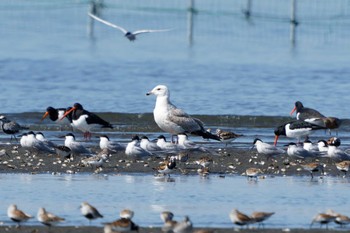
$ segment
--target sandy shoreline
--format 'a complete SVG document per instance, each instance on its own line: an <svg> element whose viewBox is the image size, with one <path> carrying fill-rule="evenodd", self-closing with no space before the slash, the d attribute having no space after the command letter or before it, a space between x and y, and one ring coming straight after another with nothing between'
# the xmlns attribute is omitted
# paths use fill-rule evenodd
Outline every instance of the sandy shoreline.
<svg viewBox="0 0 350 233"><path fill-rule="evenodd" d="M0 172L3 173L67 173L71 174L82 173L104 173L108 174L129 173L141 173L156 174L155 168L165 159L161 157L154 157L143 160L135 161L127 157L124 152L112 153L108 159L103 165L103 167L99 169L83 166L80 161L85 157L78 156L72 161L62 158L55 154L50 154L39 152L31 152L22 148L17 145L5 145L1 147L6 151L7 155L0 156ZM336 176L343 175L336 168L332 160L325 158L315 159L307 161L293 159L285 155L272 159L267 160L264 155L258 155L256 150L242 149L229 147L221 149L212 149L213 153L209 153L200 151L186 151L181 153L189 154L187 162L178 162L173 174L182 174L197 175L200 167L195 161L205 156L209 157L214 161L209 167L210 174L229 175L229 174L244 175L247 168L253 167L262 169L262 177L267 176L310 176L309 172L304 170L301 166L301 163L318 161L325 164L324 171L327 176ZM97 153L101 151L98 147L90 149ZM320 173L315 173L315 176L320 176Z"/></svg>

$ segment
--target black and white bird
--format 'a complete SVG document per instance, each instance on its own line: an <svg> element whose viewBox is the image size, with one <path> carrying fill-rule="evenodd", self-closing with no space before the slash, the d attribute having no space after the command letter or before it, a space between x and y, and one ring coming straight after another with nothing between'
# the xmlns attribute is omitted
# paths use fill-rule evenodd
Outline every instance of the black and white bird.
<svg viewBox="0 0 350 233"><path fill-rule="evenodd" d="M288 146L287 152L288 156L292 157L293 158L299 159L312 158L318 156L318 153L313 153L307 150L302 147L300 147L295 143L291 142L293 143L289 143Z"/></svg>
<svg viewBox="0 0 350 233"><path fill-rule="evenodd" d="M122 27L102 19L94 14L88 13L89 16L94 19L106 25L114 28L119 30L123 33L125 37L131 41L132 41L136 40L136 36L139 34L145 33L162 32L169 31L172 29L161 29L157 30L143 29L132 32L129 31Z"/></svg>
<svg viewBox="0 0 350 233"><path fill-rule="evenodd" d="M167 86L163 85L158 85L145 95L152 95L152 94L156 96L156 102L155 107L153 113L156 124L164 131L169 133L173 135L177 135L181 133L189 133L194 135L201 136L207 139L212 139L220 141L220 138L216 135L212 134L206 130L205 130L203 122L196 118L191 117L185 112L181 109L172 104L170 100L170 92Z"/></svg>
<svg viewBox="0 0 350 233"><path fill-rule="evenodd" d="M79 103L75 103L71 109L65 112L65 113L61 119L61 120L65 117L71 113L72 121L72 126L77 129L83 132L84 134L84 138L89 139L91 138L91 130L96 127L105 128L113 128L113 126L108 122L104 120L95 114L88 111L84 109L82 105Z"/></svg>
<svg viewBox="0 0 350 233"><path fill-rule="evenodd" d="M288 122L281 125L277 127L274 131L275 137L274 144L276 147L278 140L279 136L285 136L291 138L297 138L299 142L301 138L309 135L313 133L315 130L326 129L324 126L321 126L304 121L300 120L289 122Z"/></svg>
<svg viewBox="0 0 350 233"><path fill-rule="evenodd" d="M2 115L1 114L0 119L1 127L4 133L7 134L11 135L11 141L13 137L17 142L17 139L15 135L21 131L22 130L28 129L28 127L21 126L21 125L14 121L9 120L6 116Z"/></svg>
<svg viewBox="0 0 350 233"><path fill-rule="evenodd" d="M290 113L291 116L296 110L296 119L305 121L318 125L323 126L330 130L337 129L339 128L342 122L339 118L333 117L327 117L322 114L318 111L314 109L304 107L302 103L300 101L296 101L298 102L295 102L295 106Z"/></svg>
<svg viewBox="0 0 350 233"><path fill-rule="evenodd" d="M240 134L237 134L233 132L229 131L225 131L221 129L217 129L216 131L216 135L220 138L221 141L225 143L225 146L229 145L227 144L229 143L238 138L238 137L242 137L244 135Z"/></svg>
<svg viewBox="0 0 350 233"><path fill-rule="evenodd" d="M302 103L300 101L296 101L295 104L295 106L290 113L291 116L295 111L296 113L296 118L297 120L301 120L311 122L318 120L325 117L325 116L318 111L314 109L304 107Z"/></svg>
<svg viewBox="0 0 350 233"><path fill-rule="evenodd" d="M88 219L91 224L91 220L93 220L99 218L103 218L103 214L102 216L99 211L93 206L86 202L82 202L84 203L81 203L80 208L82 215Z"/></svg>
<svg viewBox="0 0 350 233"><path fill-rule="evenodd" d="M46 111L41 119L42 122L46 117L50 116L49 117L49 119L54 122L61 125L68 124L72 123L71 122L71 119L68 117L63 117L67 109L65 108L55 108L50 106L48 107L47 107ZM63 118L63 120L59 120L62 118Z"/></svg>

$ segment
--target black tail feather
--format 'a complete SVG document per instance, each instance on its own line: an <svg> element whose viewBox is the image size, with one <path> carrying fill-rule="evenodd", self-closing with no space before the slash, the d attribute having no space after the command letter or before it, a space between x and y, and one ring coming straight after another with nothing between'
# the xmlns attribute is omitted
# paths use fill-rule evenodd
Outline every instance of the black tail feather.
<svg viewBox="0 0 350 233"><path fill-rule="evenodd" d="M211 132L205 131L194 131L196 132L191 132L191 134L199 136L201 136L205 139L211 139L219 141L222 141L219 139L221 138L216 135L209 133Z"/></svg>

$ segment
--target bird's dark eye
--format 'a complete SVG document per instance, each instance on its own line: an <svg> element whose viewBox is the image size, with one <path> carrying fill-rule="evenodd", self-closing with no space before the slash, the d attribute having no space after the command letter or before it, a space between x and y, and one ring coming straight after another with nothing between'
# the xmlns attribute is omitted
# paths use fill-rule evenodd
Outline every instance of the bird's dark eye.
<svg viewBox="0 0 350 233"><path fill-rule="evenodd" d="M156 89L159 90L161 90L161 88Z"/></svg>

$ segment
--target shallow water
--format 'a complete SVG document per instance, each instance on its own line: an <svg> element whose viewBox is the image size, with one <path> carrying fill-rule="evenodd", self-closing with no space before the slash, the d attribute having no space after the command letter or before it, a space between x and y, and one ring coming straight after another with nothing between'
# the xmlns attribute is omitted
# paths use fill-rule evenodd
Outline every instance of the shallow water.
<svg viewBox="0 0 350 233"><path fill-rule="evenodd" d="M0 43L1 112L6 113L36 112L45 110L47 106L67 107L78 101L90 111L101 112L150 113L154 105L154 97L146 97L145 93L158 84L167 84L171 90L173 102L191 114L212 114L287 116L296 100L304 102L305 106L316 108L325 115L349 119L348 104L350 83L348 79L350 72L348 64L350 54L345 48L349 47L349 34L348 29L350 9L347 0L339 0L330 5L328 1L311 1L299 3L297 37L295 48L289 41L289 23L290 1L254 1L252 19L247 21L242 13L247 1L197 1L195 7L198 12L194 17L193 44L189 44L187 33L188 0L166 2L157 0L137 1L105 0L101 13L104 18L132 29L145 28L174 28L171 32L141 35L133 44L126 40L120 32L96 22L94 26L94 38L87 36L89 0L42 1L6 0L0 2L0 24L3 37Z"/></svg>
<svg viewBox="0 0 350 233"><path fill-rule="evenodd" d="M227 176L223 178L213 175L208 178L203 178L196 176L172 176L171 179L165 178L156 178L151 175L61 175L42 174L38 175L20 174L0 174L0 180L3 187L0 191L1 200L0 205L0 220L7 224L11 224L6 215L6 210L9 204L16 203L18 207L35 216L40 206L67 219L62 225L88 225L88 221L81 215L78 207L82 201L87 201L99 209L104 216L102 220L96 220L91 223L98 226L103 222L113 221L118 217L120 209L129 208L135 211L134 221L142 226L161 226L160 211L169 210L175 214L176 220L180 220L186 215L190 216L195 227L232 227L228 214L234 207L248 214L254 211L272 211L277 213L266 221L266 226L274 228L308 228L314 215L330 209L349 215L348 205L349 201L347 196L349 183L349 179L334 177L316 178L312 181L309 176L301 177L269 177L257 181L248 180L244 177L238 176ZM37 220L30 220L27 224L33 225L38 224Z"/></svg>

